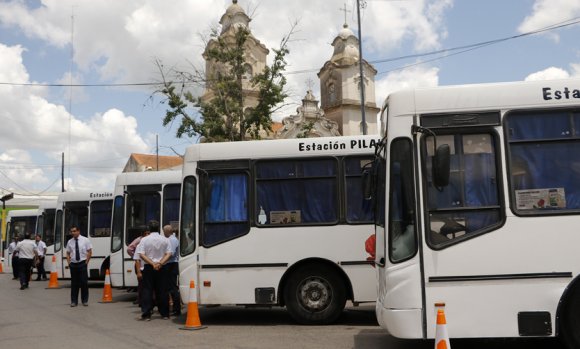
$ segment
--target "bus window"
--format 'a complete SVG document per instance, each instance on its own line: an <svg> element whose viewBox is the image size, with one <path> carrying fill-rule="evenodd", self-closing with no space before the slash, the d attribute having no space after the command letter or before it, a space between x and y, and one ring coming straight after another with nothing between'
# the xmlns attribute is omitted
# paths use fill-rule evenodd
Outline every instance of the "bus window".
<svg viewBox="0 0 580 349"><path fill-rule="evenodd" d="M412 144L410 140L405 138L395 139L392 143L390 153L390 180L389 203L389 232L390 260L394 263L400 262L408 259L415 255L417 251L417 244L415 230L415 199L413 178L413 161Z"/></svg>
<svg viewBox="0 0 580 349"><path fill-rule="evenodd" d="M160 221L161 196L160 196L159 192L132 192L127 198L127 225L126 229L127 233L125 244L128 245L136 238L141 235L145 226L152 220Z"/></svg>
<svg viewBox="0 0 580 349"><path fill-rule="evenodd" d="M363 157L349 157L344 159L344 168L346 184L346 188L345 192L346 198L346 219L347 223L371 223L374 221L372 200L366 200L363 198L362 183L362 172L364 166L372 162L373 158L368 156Z"/></svg>
<svg viewBox="0 0 580 349"><path fill-rule="evenodd" d="M191 254L195 249L196 218L196 178L192 176L189 176L184 179L183 186L183 195L180 232L180 254L183 256Z"/></svg>
<svg viewBox="0 0 580 349"><path fill-rule="evenodd" d="M38 233L42 233L42 238L46 245L49 246L53 245L54 241L54 236L55 214L56 209L46 209L46 211L42 214L41 218L41 222L39 222L39 228Z"/></svg>
<svg viewBox="0 0 580 349"><path fill-rule="evenodd" d="M166 184L163 189L163 218L161 222L161 227L162 227L168 224L172 226L175 231L178 229L179 221L180 188L182 186L179 184Z"/></svg>
<svg viewBox="0 0 580 349"><path fill-rule="evenodd" d="M124 196L116 196L114 200L113 213L112 227L111 250L112 253L120 250L122 246L123 236L123 223L124 215L123 217L124 201Z"/></svg>
<svg viewBox="0 0 580 349"><path fill-rule="evenodd" d="M202 241L204 246L211 246L246 234L249 230L248 199L249 201L248 182L248 175L244 173L236 173L232 174L210 174L207 179L207 183L209 191L204 207L205 213L204 228Z"/></svg>
<svg viewBox="0 0 580 349"><path fill-rule="evenodd" d="M71 226L76 225L80 230L82 236L88 237L88 208L89 204L87 200L87 202L71 202L67 203L64 211L65 217L65 231L67 232L67 236L65 237L65 241L68 241L71 237L69 231Z"/></svg>
<svg viewBox="0 0 580 349"><path fill-rule="evenodd" d="M112 200L102 200L100 201L95 201L91 202L91 220L90 237L110 237L111 233L111 227L110 229L111 220Z"/></svg>
<svg viewBox="0 0 580 349"><path fill-rule="evenodd" d="M338 222L339 213L338 176L337 163L336 159L320 159L312 160L289 160L263 161L257 162L255 166L256 176L257 208L259 225L278 226L289 224L295 225L334 224ZM362 200L360 185L358 190Z"/></svg>
<svg viewBox="0 0 580 349"><path fill-rule="evenodd" d="M577 127L580 123L580 115L579 111L553 110L548 112L534 111L526 111L510 113L506 118L506 136L509 145L510 187L512 202L512 206L517 214L555 214L580 209L580 186L578 185L580 156L580 132Z"/></svg>
<svg viewBox="0 0 580 349"><path fill-rule="evenodd" d="M427 137L424 145L428 155L426 167L428 181L427 188L429 210L428 219L430 232L428 236L428 241L432 247L442 247L452 240L468 237L480 232L488 231L499 224L502 219L500 211L498 173L496 162L496 146L493 135L489 133L461 134L437 136L437 144L449 144L451 151L451 169L449 185L442 188L435 187L431 182L432 176L431 164L433 145L433 140L431 136Z"/></svg>

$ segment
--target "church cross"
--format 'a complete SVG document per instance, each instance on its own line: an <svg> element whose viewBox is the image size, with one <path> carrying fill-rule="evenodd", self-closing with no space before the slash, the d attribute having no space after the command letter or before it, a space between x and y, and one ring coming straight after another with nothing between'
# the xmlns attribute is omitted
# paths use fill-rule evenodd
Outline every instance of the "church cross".
<svg viewBox="0 0 580 349"><path fill-rule="evenodd" d="M347 12L351 12L351 11L347 9L347 5L348 4L344 3L344 8L339 8L340 11L344 11L344 15L345 19L344 23L347 24Z"/></svg>

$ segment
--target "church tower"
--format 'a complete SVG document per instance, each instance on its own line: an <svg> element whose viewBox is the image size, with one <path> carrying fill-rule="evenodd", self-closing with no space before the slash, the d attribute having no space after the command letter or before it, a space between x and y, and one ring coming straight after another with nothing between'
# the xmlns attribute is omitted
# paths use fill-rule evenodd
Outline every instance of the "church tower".
<svg viewBox="0 0 580 349"><path fill-rule="evenodd" d="M258 92L250 85L250 80L254 74L258 73L263 71L266 65L266 60L269 50L250 32L245 44L245 62L244 66L245 72L242 81L244 104L245 108L257 106ZM238 0L233 0L220 20L221 30L219 37L227 43L235 44L235 34L237 30L242 29L250 30L249 25L250 19L242 8L237 4ZM202 100L207 101L211 100L215 96L210 82L213 76L219 72L227 70L223 63L216 62L208 58L207 52L218 44L217 39L212 39L208 43L204 52L203 56L206 62L206 77L207 81Z"/></svg>
<svg viewBox="0 0 580 349"><path fill-rule="evenodd" d="M358 39L345 22L343 28L333 42L334 52L330 60L325 63L318 74L320 80L321 98L321 106L327 118L336 122L340 133L345 136L350 135L359 135L363 134L361 109L360 72L359 64L360 60L358 45ZM367 134L378 134L376 117L380 109L376 107L375 96L375 87L374 78L377 72L368 62L363 60L365 101L365 117L367 125Z"/></svg>

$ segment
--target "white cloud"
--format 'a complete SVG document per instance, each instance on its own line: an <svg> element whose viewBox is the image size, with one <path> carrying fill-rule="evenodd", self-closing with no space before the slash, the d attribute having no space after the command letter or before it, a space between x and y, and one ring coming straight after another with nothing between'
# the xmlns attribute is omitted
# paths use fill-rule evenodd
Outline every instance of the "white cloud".
<svg viewBox="0 0 580 349"><path fill-rule="evenodd" d="M101 114L97 114L87 121L82 121L69 114L64 106L51 103L44 98L44 89L26 86L0 86L0 116L3 121L0 131L0 169L7 168L6 175L21 186L37 188L51 182L58 170L54 165L60 163L61 153L65 151L67 163L78 169L84 169L89 173L118 172L131 152L142 152L147 150L147 145L137 132L137 122L134 117L125 115L122 111L111 109ZM0 81L16 81L28 84L28 74L22 62L23 49L19 46L10 47L0 44ZM31 167L32 159L35 163L46 162L54 166L44 168L40 165L36 168ZM0 178L0 185L11 185L9 180ZM70 151L69 148L69 129L70 131Z"/></svg>
<svg viewBox="0 0 580 349"><path fill-rule="evenodd" d="M180 0L165 1L153 0L39 0L37 8L32 2L16 0L0 1L0 23L3 27L24 33L30 40L31 45L56 47L61 54L71 50L71 36L74 44L74 60L73 83L128 83L157 81L160 77L153 60L161 59L165 66L189 70L190 64L203 68L202 53L205 45L199 36L218 21L232 0L206 0L202 1ZM124 163L129 152L149 152L148 139L138 133L137 118L90 95L94 90L75 88L74 103L89 102L97 103L98 112L93 111L82 119L68 114L67 107L49 100L47 88L39 87L0 86L0 115L4 123L0 133L0 152L16 149L27 149L35 159L44 157L45 161L53 163L60 160L60 154L68 149L69 129L71 142L70 164L81 164L110 159L118 159L89 171L107 172L113 164ZM293 2L242 0L238 4L254 16L250 25L253 33L268 49L277 48L283 35L287 34L293 20L302 19L291 41L288 71L309 70L311 72L288 75L289 103L295 103L284 111L291 114L305 95L310 79L315 95L319 94L317 71L332 55L333 49L330 44L342 27L344 16L338 11L345 1L313 0L297 0ZM373 54L385 58L395 49L407 44L419 52L440 47L446 32L443 19L446 12L452 5L453 0L416 0L404 2L367 1L367 7L362 13L363 51L367 60ZM24 46L4 46L0 42L0 81L30 82L29 74L22 60ZM381 103L386 93L403 85L405 76L418 83L437 84L437 69L424 67L389 74L386 79L377 82L377 97ZM83 187L101 181L88 176L80 167L71 171L70 186ZM356 13L353 1L349 1L347 22L356 34ZM64 68L56 82L68 83L70 79ZM136 87L131 89L152 89Z"/></svg>
<svg viewBox="0 0 580 349"><path fill-rule="evenodd" d="M0 6L0 22L12 26L19 26L32 37L39 38L59 47L70 44L71 14L74 13L74 55L77 66L85 72L93 71L98 73L102 81L117 82L149 82L158 80L158 71L153 63L156 58L162 59L166 66L174 66L187 69L190 62L196 66L203 68L202 54L204 46L199 34L207 31L211 23L215 25L231 1L225 0L198 1L182 0L167 1L149 0L138 0L128 1L106 0L96 2L91 0L43 0L41 7L27 11L25 2L13 1ZM288 33L292 20L302 19L290 47L288 71L314 69L312 73L288 75L288 85L295 103L299 103L307 88L307 79L314 81L318 90L316 72L332 54L331 42L340 30L344 20L339 10L344 1L312 0L295 0L288 6L281 6L279 1L252 1L238 2L253 18L251 26L254 35L269 48L277 48L283 35ZM364 36L364 52L385 54L409 41L419 51L440 47L440 41L446 34L442 19L446 10L452 6L452 0L418 0L410 2L367 2L367 7L362 12L362 29ZM347 22L356 33L356 14L355 1L350 1Z"/></svg>
<svg viewBox="0 0 580 349"><path fill-rule="evenodd" d="M390 73L384 78L377 81L375 86L377 98L376 102L378 106L382 106L385 99L390 93L403 89L438 86L439 81L438 74L439 70L438 68L418 66Z"/></svg>
<svg viewBox="0 0 580 349"><path fill-rule="evenodd" d="M560 68L554 67L550 67L548 68L528 75L524 80L527 81L552 80L555 79L565 79L570 77L570 74L565 70Z"/></svg>
<svg viewBox="0 0 580 349"><path fill-rule="evenodd" d="M532 9L532 13L525 18L518 28L519 33L523 33L540 29L580 16L580 0L536 0ZM553 31L548 34L555 40L559 40L559 35Z"/></svg>

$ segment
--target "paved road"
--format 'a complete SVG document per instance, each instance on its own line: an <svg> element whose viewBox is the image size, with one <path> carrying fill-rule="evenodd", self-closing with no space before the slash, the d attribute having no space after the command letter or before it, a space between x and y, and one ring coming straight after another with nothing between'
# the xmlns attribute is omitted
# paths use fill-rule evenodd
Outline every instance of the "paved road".
<svg viewBox="0 0 580 349"><path fill-rule="evenodd" d="M102 283L91 284L89 307L69 308L69 281L59 280L59 284L66 287L56 290L46 290L47 282L31 282L29 289L20 291L18 282L11 280L11 274L0 274L0 348L75 348L90 349L161 348L165 349L178 348L293 348L420 349L433 349L433 341L410 340L399 340L391 337L378 327L372 306L348 308L337 324L330 326L300 326L295 324L283 309L275 309L232 307L199 308L201 321L208 329L196 331L182 331L178 328L185 323L186 315L168 320L162 320L157 313L150 322L138 321L139 309L132 303L136 294L113 289L114 303L104 304L98 303L102 296ZM556 340L451 340L452 348L486 349L561 348Z"/></svg>

